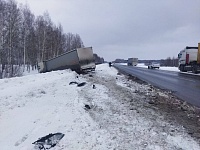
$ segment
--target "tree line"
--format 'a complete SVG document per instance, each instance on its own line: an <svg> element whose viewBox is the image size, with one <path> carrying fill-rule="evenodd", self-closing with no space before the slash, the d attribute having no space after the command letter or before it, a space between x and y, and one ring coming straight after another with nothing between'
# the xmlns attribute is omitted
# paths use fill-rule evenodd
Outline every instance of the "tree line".
<svg viewBox="0 0 200 150"><path fill-rule="evenodd" d="M84 47L82 40L79 34L67 33L63 33L63 28L61 24L55 25L52 21L47 11L42 15L36 16L32 13L27 5L22 5L18 6L18 3L14 0L0 0L0 78L16 76L21 66L28 66L29 69L35 67L38 62L54 57L67 51L77 48Z"/></svg>
<svg viewBox="0 0 200 150"><path fill-rule="evenodd" d="M155 62L160 63L161 66L167 66L174 67L178 67L178 58L172 57L174 58L168 57L166 59L154 60L138 60L138 63L145 63L143 64L148 65L152 62ZM120 58L116 59L116 60L112 62L119 63L127 63L128 61L129 60L122 59L118 59Z"/></svg>
<svg viewBox="0 0 200 150"><path fill-rule="evenodd" d="M160 62L161 66L165 66L178 67L178 58L172 57L174 58L168 57L165 59L161 59Z"/></svg>

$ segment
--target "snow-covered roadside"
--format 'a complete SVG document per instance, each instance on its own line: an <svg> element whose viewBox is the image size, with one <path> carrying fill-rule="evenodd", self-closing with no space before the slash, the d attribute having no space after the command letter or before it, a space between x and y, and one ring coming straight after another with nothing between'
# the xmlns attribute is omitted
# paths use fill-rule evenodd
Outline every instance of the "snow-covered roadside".
<svg viewBox="0 0 200 150"><path fill-rule="evenodd" d="M96 71L90 75L78 75L74 72L68 70L49 72L51 73L37 74L21 77L0 80L0 132L0 145L2 150L27 150L35 149L32 143L41 137L51 133L61 132L65 135L61 141L52 149L57 150L64 149L68 150L109 149L159 149L182 149L195 150L200 148L197 142L186 133L183 127L165 121L163 115L151 108L147 103L146 94L152 93L149 85L143 85L130 81L128 83L124 76L117 75L117 71L113 67L109 68L107 64L98 65ZM79 87L75 84L68 85L71 81L82 82L87 82L85 86ZM85 109L85 104L90 105L91 109ZM143 91L143 94L139 93L136 91Z"/></svg>
<svg viewBox="0 0 200 150"><path fill-rule="evenodd" d="M158 69L162 70L173 71L180 72L178 68L179 67L168 67L162 66ZM145 65L146 64L140 63L136 66L138 67L147 68L149 67Z"/></svg>
<svg viewBox="0 0 200 150"><path fill-rule="evenodd" d="M105 149L109 139L104 130L100 130L98 126L84 110L77 91L78 87L74 85L69 85L70 81L75 81L79 82L79 80L84 81L83 79L78 79L77 74L68 70L60 71L15 78L0 80L1 87L0 90L1 93L0 98L0 132L1 130L0 139L1 150L12 150L16 149L23 150L34 149L32 143L40 137L53 133L60 132L66 134L62 140L65 144L64 145L60 144L54 149L91 149L97 142L99 139L99 143L95 148L101 149Z"/></svg>
<svg viewBox="0 0 200 150"><path fill-rule="evenodd" d="M128 81L122 76L117 76L117 71L113 68L107 68L101 69L103 65L96 70L96 73L92 79L89 76L88 80L92 80L93 84L97 85L97 90L100 85L101 90L92 91L85 88L81 90L81 94L85 95L85 99L95 108L89 112L91 116L95 120L100 124L101 128L106 129L112 136L116 149L173 149L198 149L200 148L197 142L190 137L185 131L183 127L176 124L170 123L164 120L164 116L153 109L146 102L147 100L145 95L151 90L149 85L142 85L134 82ZM107 97L105 96L99 100L99 95L102 95L106 93ZM137 91L144 91L143 95L138 94ZM161 92L160 95L163 95L167 97L168 96ZM104 87L102 91L102 85L106 86Z"/></svg>
<svg viewBox="0 0 200 150"><path fill-rule="evenodd" d="M161 66L159 69L161 70L172 71L180 72L178 68L179 67L169 67ZM149 67L147 66L143 63L138 63L136 67L147 68ZM117 64L124 65L128 65L125 63L119 63Z"/></svg>

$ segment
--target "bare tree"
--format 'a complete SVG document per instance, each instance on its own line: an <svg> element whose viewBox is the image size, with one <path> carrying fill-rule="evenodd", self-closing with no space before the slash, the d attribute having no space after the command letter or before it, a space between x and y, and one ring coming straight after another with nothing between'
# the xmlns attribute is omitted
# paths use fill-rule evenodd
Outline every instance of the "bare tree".
<svg viewBox="0 0 200 150"><path fill-rule="evenodd" d="M66 35L66 39L67 45L66 43L67 49L66 50L68 51L72 50L76 48L79 48L84 47L82 40L78 34L75 34L69 33Z"/></svg>
<svg viewBox="0 0 200 150"><path fill-rule="evenodd" d="M21 14L19 8L18 9L17 4L14 0L10 0L7 2L6 13L7 14L6 17L5 29L6 31L6 39L5 37L6 42L5 43L6 47L8 47L7 56L7 61L8 67L7 69L9 74L8 75L8 76L12 76L14 72L13 71L13 66L16 60L17 53L19 49L19 35L20 31L19 29L21 21Z"/></svg>
<svg viewBox="0 0 200 150"><path fill-rule="evenodd" d="M79 35L78 34L74 34L76 35L73 35L72 45L72 49L79 48L83 47L83 43Z"/></svg>
<svg viewBox="0 0 200 150"><path fill-rule="evenodd" d="M5 57L5 45L4 47L5 39L5 27L4 29L5 23L5 16L6 12L5 9L6 5L5 1L0 0L0 80L3 76L3 70L4 72L6 62Z"/></svg>
<svg viewBox="0 0 200 150"><path fill-rule="evenodd" d="M64 52L71 50L75 48L84 47L81 37L77 34L68 33L68 34L63 33L63 29L60 23L57 27L52 21L47 11L41 16L35 17L30 10L27 5L19 7L18 6L15 0L0 0L0 78L16 76L16 72L19 71L19 67L23 65L23 69L27 65L29 70L31 65L33 69L35 65L36 67L37 62L45 60L54 57L63 53Z"/></svg>
<svg viewBox="0 0 200 150"><path fill-rule="evenodd" d="M32 35L34 31L34 23L35 17L31 12L27 5L25 5L25 6L21 8L22 12L22 17L23 17L22 21L21 32L21 38L22 36L21 40L23 49L23 64L25 69L25 64L29 64L27 66L28 68L26 69L30 69L30 66L29 65L33 63L29 61L31 61L30 58L33 53L34 49L32 49L32 44L30 43L32 39L34 42Z"/></svg>

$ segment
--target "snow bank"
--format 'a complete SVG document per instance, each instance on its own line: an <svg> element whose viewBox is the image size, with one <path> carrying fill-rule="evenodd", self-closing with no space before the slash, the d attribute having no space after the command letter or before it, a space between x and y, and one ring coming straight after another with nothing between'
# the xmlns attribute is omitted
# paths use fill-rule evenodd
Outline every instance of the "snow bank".
<svg viewBox="0 0 200 150"><path fill-rule="evenodd" d="M144 97L133 92L137 89L148 88L132 82L132 86L128 87L124 77L117 75L117 70L112 67L108 67L108 64L97 65L95 73L91 73L91 77L87 75L79 75L69 70L56 71L39 74L34 74L27 76L0 80L0 145L2 150L31 150L36 149L32 143L42 137L51 133L61 132L65 135L61 141L52 149L55 150L67 149L65 150L112 149L161 149L165 148L178 149L200 149L196 141L194 140L181 129L177 130L175 135L170 134L167 129L175 128L163 120L163 117L153 111L143 108L139 101ZM79 87L75 84L68 85L71 81L82 82L86 82L86 86ZM129 110L129 102L131 98L136 103L131 106L133 110ZM84 109L87 103L91 108L90 110Z"/></svg>

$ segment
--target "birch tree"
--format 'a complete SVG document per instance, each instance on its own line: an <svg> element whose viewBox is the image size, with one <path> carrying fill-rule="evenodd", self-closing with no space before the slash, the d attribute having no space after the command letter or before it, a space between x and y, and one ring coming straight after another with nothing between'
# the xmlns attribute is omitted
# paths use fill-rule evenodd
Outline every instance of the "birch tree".
<svg viewBox="0 0 200 150"><path fill-rule="evenodd" d="M6 5L5 1L0 0L0 80L3 76L3 74L5 67L6 62L5 55L6 55L5 50L5 45L4 47L5 43L5 21L6 11L5 7L6 9Z"/></svg>
<svg viewBox="0 0 200 150"><path fill-rule="evenodd" d="M36 55L35 53L38 53L35 51L36 47L37 46L33 46L37 43L35 43L34 25L35 17L31 12L27 5L26 6L22 8L22 14L23 18L22 25L22 38L23 56L23 61L24 69L26 64L27 64L27 70L31 71L30 70L30 65L32 65L33 66L36 62L37 61L33 58L37 56Z"/></svg>
<svg viewBox="0 0 200 150"><path fill-rule="evenodd" d="M17 52L19 49L19 35L20 31L21 15L19 8L17 7L17 3L13 0L9 0L7 3L6 12L7 16L6 17L6 21L5 25L6 31L6 47L8 47L7 56L8 69L9 75L7 76L12 76L13 74L13 66L16 60L15 57L17 56Z"/></svg>

